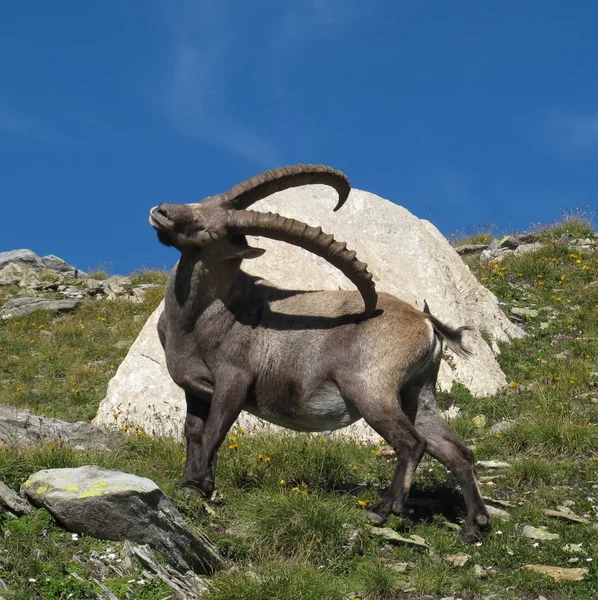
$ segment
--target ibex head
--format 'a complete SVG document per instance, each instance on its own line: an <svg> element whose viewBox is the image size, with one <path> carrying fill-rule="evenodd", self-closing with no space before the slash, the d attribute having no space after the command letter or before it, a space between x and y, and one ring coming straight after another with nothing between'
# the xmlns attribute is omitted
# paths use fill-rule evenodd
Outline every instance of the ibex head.
<svg viewBox="0 0 598 600"><path fill-rule="evenodd" d="M364 300L366 315L371 315L376 308L377 296L371 274L367 270L367 265L357 260L354 251L347 250L345 243L335 241L332 235L324 234L320 227L311 227L304 223L275 214L245 210L252 204L278 191L292 187L317 183L329 185L336 189L339 197L335 210L339 209L347 200L350 190L349 181L343 173L321 165L297 165L264 172L240 183L223 194L209 197L197 204L162 204L150 210L150 223L157 232L161 243L175 247L182 252L200 252L220 260L256 258L265 250L249 247L245 235L265 236L299 246L325 259L340 270L356 285Z"/></svg>

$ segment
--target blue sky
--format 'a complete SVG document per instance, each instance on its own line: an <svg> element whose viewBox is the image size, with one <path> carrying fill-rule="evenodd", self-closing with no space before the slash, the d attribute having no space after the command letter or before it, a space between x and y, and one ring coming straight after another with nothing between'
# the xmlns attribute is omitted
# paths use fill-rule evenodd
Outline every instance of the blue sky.
<svg viewBox="0 0 598 600"><path fill-rule="evenodd" d="M354 187L374 192L433 222L445 235L491 222L502 229L525 229L533 222L549 223L559 218L562 209L597 205L598 175L598 3L588 0L568 3L545 0L485 2L370 0L259 0L177 1L140 0L92 2L26 0L2 4L0 23L0 251L27 247L40 254L54 253L83 269L103 267L122 274L137 268L170 266L177 253L160 246L147 222L148 208L160 202L195 202L267 168L303 162L328 164L346 172Z"/></svg>

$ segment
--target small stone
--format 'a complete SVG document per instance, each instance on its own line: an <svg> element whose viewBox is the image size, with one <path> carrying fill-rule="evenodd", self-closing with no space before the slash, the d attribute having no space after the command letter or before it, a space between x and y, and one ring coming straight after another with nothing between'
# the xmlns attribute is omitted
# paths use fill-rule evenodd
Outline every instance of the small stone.
<svg viewBox="0 0 598 600"><path fill-rule="evenodd" d="M503 461L489 460L482 460L475 463L481 467L490 468L506 468L511 466L511 464L507 462Z"/></svg>
<svg viewBox="0 0 598 600"><path fill-rule="evenodd" d="M523 527L523 534L526 538L544 541L549 540L555 540L560 538L559 534L553 533L548 532L545 527L536 528L532 526L528 525Z"/></svg>
<svg viewBox="0 0 598 600"><path fill-rule="evenodd" d="M556 583L562 580L569 581L582 581L588 572L588 568L567 568L545 565L526 564L522 568L534 571L534 572L547 575L553 578Z"/></svg>
<svg viewBox="0 0 598 600"><path fill-rule="evenodd" d="M510 516L508 512L502 509L497 508L487 504L486 508L490 516L501 519L506 520L510 519Z"/></svg>
<svg viewBox="0 0 598 600"><path fill-rule="evenodd" d="M481 565L477 564L475 564L473 570L474 568L474 572L475 576L481 579L487 578L488 574L486 570Z"/></svg>
<svg viewBox="0 0 598 600"><path fill-rule="evenodd" d="M400 573L404 573L408 571L412 566L411 563L407 562L390 562L392 563L388 563L388 567L390 568L396 572Z"/></svg>
<svg viewBox="0 0 598 600"><path fill-rule="evenodd" d="M444 560L449 563L456 567L463 567L468 561L471 557L470 555L463 553L456 553L458 554L451 555L444 557Z"/></svg>
<svg viewBox="0 0 598 600"><path fill-rule="evenodd" d="M523 307L525 308L511 307L510 313L517 316L533 318L538 316L538 311L534 309Z"/></svg>
<svg viewBox="0 0 598 600"><path fill-rule="evenodd" d="M577 515L567 507L563 506L559 506L558 510L544 509L543 512L548 516L552 517L565 519L574 522L582 524L588 524L591 522L587 519Z"/></svg>
<svg viewBox="0 0 598 600"><path fill-rule="evenodd" d="M368 530L373 534L379 536L392 543L403 543L429 548L428 545L422 537L416 535L412 535L408 538L402 536L392 529L388 527L378 527L368 526Z"/></svg>
<svg viewBox="0 0 598 600"><path fill-rule="evenodd" d="M503 420L494 424L489 430L491 434L496 434L503 433L512 428L516 423L514 420Z"/></svg>

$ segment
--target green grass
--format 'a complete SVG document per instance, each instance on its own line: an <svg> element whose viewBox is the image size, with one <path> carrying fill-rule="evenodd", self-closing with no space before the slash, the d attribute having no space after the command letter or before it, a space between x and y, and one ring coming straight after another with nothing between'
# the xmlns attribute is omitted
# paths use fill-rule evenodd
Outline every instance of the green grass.
<svg viewBox="0 0 598 600"><path fill-rule="evenodd" d="M595 597L598 586L598 320L598 253L572 251L558 241L565 231L575 238L591 237L591 221L576 214L539 231L545 247L538 251L482 267L474 257L465 257L475 275L500 299L508 315L512 306L538 311L538 316L520 318L519 324L529 335L501 348L499 360L510 385L496 396L474 399L462 385L439 397L441 406L453 401L463 412L451 426L481 459L505 460L511 466L497 469L478 467L483 495L508 502L509 520L495 519L493 532L478 545L464 546L458 542L455 529L464 517L463 501L452 476L439 464L426 458L416 473L407 514L389 519L388 525L403 535L420 535L432 549L405 545L391 546L365 528L364 515L393 477L394 462L378 455L379 446L313 435L254 436L234 431L221 449L217 475L217 498L208 505L177 487L184 463L183 443L131 436L114 452L82 452L66 446L0 449L0 479L15 489L36 469L93 464L133 472L157 481L189 522L205 530L228 560L229 566L212 578L209 599L387 599L455 596L469 600L493 594L502 599L582 599ZM87 300L78 312L64 316L40 313L0 324L0 392L3 401L42 414L73 420L93 417L110 378L163 293L164 272L140 272L131 275L134 284L155 283L144 304ZM74 540L42 510L35 518L11 519L0 517L0 577L12 591L0 593L10 598L94 598L101 591L90 578L103 576L90 558L110 546L122 557L121 544L85 538ZM119 597L162 599L170 592L159 583L138 585L142 570L137 566L123 578L106 571L103 582ZM521 568L525 563L589 568L582 582L558 582ZM545 516L543 509L555 509L565 503L592 522L590 526ZM523 525L544 526L561 538L537 543L522 536ZM471 557L464 567L455 567L445 558L464 551ZM502 433L490 433L491 426L506 419L515 423ZM0 302L22 290L0 287ZM565 549L570 544L582 544L578 552ZM485 425L475 418L484 415Z"/></svg>

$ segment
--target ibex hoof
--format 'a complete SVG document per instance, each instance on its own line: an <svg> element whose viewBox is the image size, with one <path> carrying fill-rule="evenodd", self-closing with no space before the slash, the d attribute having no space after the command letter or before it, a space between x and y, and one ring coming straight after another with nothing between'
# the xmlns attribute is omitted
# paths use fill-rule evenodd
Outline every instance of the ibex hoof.
<svg viewBox="0 0 598 600"><path fill-rule="evenodd" d="M460 541L467 544L480 540L484 533L488 533L491 529L490 520L487 515L482 515L475 518L475 522L466 523L461 530L459 537Z"/></svg>
<svg viewBox="0 0 598 600"><path fill-rule="evenodd" d="M200 481L192 479L185 479L180 482L180 487L184 490L194 494L203 498L210 498L212 494L213 490L213 486L208 486L205 481Z"/></svg>
<svg viewBox="0 0 598 600"><path fill-rule="evenodd" d="M387 517L381 515L376 512L373 511L375 510L371 510L369 511L368 511L366 516L367 518L372 524L377 525L383 525L387 522Z"/></svg>

